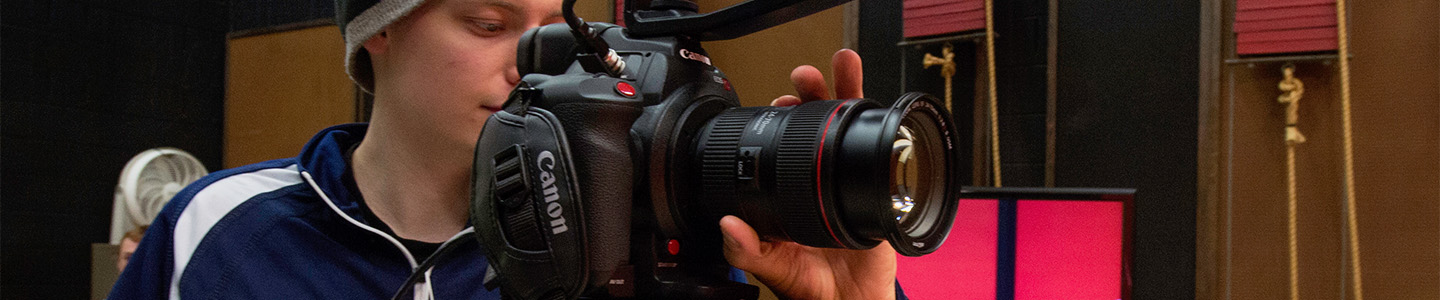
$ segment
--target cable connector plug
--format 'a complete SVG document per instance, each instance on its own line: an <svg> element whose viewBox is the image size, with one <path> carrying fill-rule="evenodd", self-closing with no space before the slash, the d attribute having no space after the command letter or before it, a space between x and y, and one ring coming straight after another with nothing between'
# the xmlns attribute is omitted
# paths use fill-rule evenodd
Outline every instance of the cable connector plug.
<svg viewBox="0 0 1440 300"><path fill-rule="evenodd" d="M621 77L625 67L624 59L618 55L598 33L602 30L597 30L573 13L573 7L575 0L565 0L562 9L566 22L571 28L577 43L580 47L577 59L585 70L592 73L605 73L613 77Z"/></svg>

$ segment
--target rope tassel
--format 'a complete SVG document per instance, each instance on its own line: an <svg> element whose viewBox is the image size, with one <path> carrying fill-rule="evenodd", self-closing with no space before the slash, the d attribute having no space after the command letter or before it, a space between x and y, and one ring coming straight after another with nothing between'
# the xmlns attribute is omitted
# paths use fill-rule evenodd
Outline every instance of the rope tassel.
<svg viewBox="0 0 1440 300"><path fill-rule="evenodd" d="M928 68L934 66L941 66L941 75L944 79L945 93L945 99L946 109L953 112L952 79L956 72L956 66L954 62L954 54L951 44L946 43L942 50L941 56L939 57L926 53L923 59L923 67Z"/></svg>

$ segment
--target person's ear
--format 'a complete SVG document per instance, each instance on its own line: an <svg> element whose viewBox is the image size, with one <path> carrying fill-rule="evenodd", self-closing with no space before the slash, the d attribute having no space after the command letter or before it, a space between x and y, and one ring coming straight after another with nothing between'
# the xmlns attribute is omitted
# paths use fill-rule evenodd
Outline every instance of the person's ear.
<svg viewBox="0 0 1440 300"><path fill-rule="evenodd" d="M370 53L372 56L385 53L388 48L388 37L387 33L388 29L382 29L379 33L375 34L365 41L362 45L366 51Z"/></svg>

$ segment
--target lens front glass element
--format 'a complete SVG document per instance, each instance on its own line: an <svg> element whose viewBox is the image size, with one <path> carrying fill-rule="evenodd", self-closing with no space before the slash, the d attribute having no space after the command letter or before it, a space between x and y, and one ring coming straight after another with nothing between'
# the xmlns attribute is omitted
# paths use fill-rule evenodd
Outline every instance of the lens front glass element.
<svg viewBox="0 0 1440 300"><path fill-rule="evenodd" d="M897 133L892 149L892 176L893 181L891 186L892 204L896 220L900 224L900 228L908 228L907 224L911 223L910 212L914 209L915 201L912 193L918 190L918 173L920 166L923 162L920 152L914 151L914 139L913 134L908 126L901 126Z"/></svg>
<svg viewBox="0 0 1440 300"><path fill-rule="evenodd" d="M891 203L894 211L898 229L907 235L916 237L928 234L937 222L943 200L946 164L945 152L940 143L943 139L931 115L920 113L914 113L904 116L899 125L892 145L891 162Z"/></svg>

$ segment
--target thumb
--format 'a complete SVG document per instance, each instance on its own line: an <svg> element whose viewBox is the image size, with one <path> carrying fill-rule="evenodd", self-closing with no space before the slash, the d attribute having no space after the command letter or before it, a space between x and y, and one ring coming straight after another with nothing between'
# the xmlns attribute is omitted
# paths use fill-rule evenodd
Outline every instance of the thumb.
<svg viewBox="0 0 1440 300"><path fill-rule="evenodd" d="M750 272L758 277L774 274L775 270L768 270L777 266L769 262L770 258L767 254L770 247L758 239L758 235L753 228L737 217L727 215L721 219L720 225L724 241L724 254L729 263L737 268Z"/></svg>

